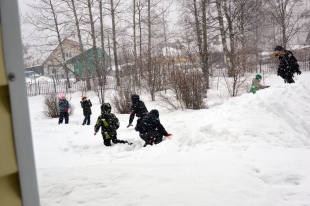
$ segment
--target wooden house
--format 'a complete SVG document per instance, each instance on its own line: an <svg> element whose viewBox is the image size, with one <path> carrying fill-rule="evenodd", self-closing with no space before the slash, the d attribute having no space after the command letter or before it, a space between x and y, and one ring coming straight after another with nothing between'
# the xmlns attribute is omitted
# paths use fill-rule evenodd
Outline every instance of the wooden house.
<svg viewBox="0 0 310 206"><path fill-rule="evenodd" d="M44 72L43 72L45 76L55 76L58 78L65 78L65 71L63 67L64 62L73 57L79 54L80 54L80 47L79 43L73 40L66 38L61 42L64 52L65 59L63 59L63 57L61 53L61 49L60 44L53 50L42 64Z"/></svg>
<svg viewBox="0 0 310 206"><path fill-rule="evenodd" d="M70 69L74 70L75 75L81 78L85 77L89 74L90 77L93 77L97 75L96 71L96 67L94 49L92 48L87 50L81 54L75 56L67 60L66 63ZM110 60L110 58L106 52L99 48L97 48L98 59L99 61L99 65L101 65L102 61L102 52L104 52L105 61L106 63L106 68L109 64ZM89 73L88 72L87 74L86 68L87 68Z"/></svg>

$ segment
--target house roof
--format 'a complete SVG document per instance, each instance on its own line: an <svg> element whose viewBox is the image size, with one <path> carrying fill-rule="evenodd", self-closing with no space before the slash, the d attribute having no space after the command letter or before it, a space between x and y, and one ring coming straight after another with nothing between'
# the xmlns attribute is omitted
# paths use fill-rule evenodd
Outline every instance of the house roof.
<svg viewBox="0 0 310 206"><path fill-rule="evenodd" d="M38 69L44 68L41 66L43 65L34 65L36 66L32 66L24 68L24 70Z"/></svg>
<svg viewBox="0 0 310 206"><path fill-rule="evenodd" d="M69 45L73 48L75 47L79 49L80 47L79 43L73 40L66 38L61 42L64 45ZM49 55L43 62L43 65L48 61L52 59L54 54L55 54L56 51L60 48L60 44L57 45L57 46Z"/></svg>
<svg viewBox="0 0 310 206"><path fill-rule="evenodd" d="M63 41L64 44L64 42L72 46L73 47L78 47L79 49L80 46L78 42L67 38L66 37Z"/></svg>
<svg viewBox="0 0 310 206"><path fill-rule="evenodd" d="M73 57L66 61L66 63L74 63L78 61L82 61L83 56L82 56L83 54L86 55L87 58L94 55L93 52L94 54L94 50L95 49L91 48L78 55ZM102 50L101 48L97 48L98 54L99 59L101 59L101 54ZM105 51L105 56L107 56L107 54Z"/></svg>

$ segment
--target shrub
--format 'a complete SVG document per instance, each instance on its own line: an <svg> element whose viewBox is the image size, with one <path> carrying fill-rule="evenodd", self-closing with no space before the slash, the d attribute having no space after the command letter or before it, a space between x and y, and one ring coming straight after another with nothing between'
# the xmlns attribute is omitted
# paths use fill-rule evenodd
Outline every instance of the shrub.
<svg viewBox="0 0 310 206"><path fill-rule="evenodd" d="M114 106L115 107L117 112L121 114L127 114L131 112L131 94L133 94L129 91L123 88L122 87L119 91L118 89L117 95L115 95L112 101Z"/></svg>
<svg viewBox="0 0 310 206"><path fill-rule="evenodd" d="M172 87L176 94L176 97L185 108L190 109L200 109L205 107L203 101L204 93L205 91L202 72L193 70L188 72L179 69L172 72L171 77Z"/></svg>
<svg viewBox="0 0 310 206"><path fill-rule="evenodd" d="M44 111L44 114L48 117L55 118L59 117L58 100L57 94L54 93L46 96L45 97L45 98L44 102L46 106L47 111Z"/></svg>
<svg viewBox="0 0 310 206"><path fill-rule="evenodd" d="M46 107L46 111L44 111L44 114L48 117L54 118L58 118L59 116L58 99L58 98L57 94L54 93L46 96L44 102ZM69 102L70 107L69 111L69 115L71 115L73 112L74 108Z"/></svg>

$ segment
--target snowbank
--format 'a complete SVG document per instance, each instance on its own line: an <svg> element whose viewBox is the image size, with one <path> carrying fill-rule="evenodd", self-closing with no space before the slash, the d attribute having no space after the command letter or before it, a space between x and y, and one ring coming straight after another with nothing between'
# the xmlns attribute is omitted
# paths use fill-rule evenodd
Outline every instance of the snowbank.
<svg viewBox="0 0 310 206"><path fill-rule="evenodd" d="M93 136L93 126L100 111L99 103L92 92L88 94L93 103L92 126L81 126L83 118L79 103L81 93L72 94L71 101L75 108L75 113L70 117L70 125L57 125L57 120L43 117L43 97L39 96L29 98L32 127L41 201L42 206L60 205L73 206L80 205L95 206L104 205L119 206L123 205L148 206L156 205L183 206L191 205L234 206L295 206L310 205L310 167L309 163L310 149L310 90L308 84L310 80L310 73L305 72L296 78L296 84L285 84L276 76L267 77L264 82L272 87L253 94L246 94L226 101L222 104L214 104L208 109L196 111L191 110L170 112L160 107L158 102L149 102L147 97L142 97L149 109L159 108L161 122L173 136L158 145L142 148L142 142L133 128L126 128L129 115L117 115L122 125L118 131L119 138L131 141L133 145L115 145L110 148L103 146L100 135Z"/></svg>

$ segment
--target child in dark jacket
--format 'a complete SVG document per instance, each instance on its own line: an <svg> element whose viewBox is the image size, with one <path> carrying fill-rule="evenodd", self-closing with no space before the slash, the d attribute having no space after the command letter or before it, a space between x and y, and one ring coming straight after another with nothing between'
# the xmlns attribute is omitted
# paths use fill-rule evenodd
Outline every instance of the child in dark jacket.
<svg viewBox="0 0 310 206"><path fill-rule="evenodd" d="M159 118L159 114L158 110L154 109L155 110L151 110L146 116L145 115L141 121L139 130L140 134L140 136L145 142L144 147L148 145L152 145L153 143L157 144L161 142L163 140L163 136L171 136L171 134L167 133L167 132L163 126L160 122Z"/></svg>
<svg viewBox="0 0 310 206"><path fill-rule="evenodd" d="M68 101L67 101L65 96L64 93L60 93L59 96L59 100L58 104L59 108L59 112L60 112L58 124L62 124L63 123L63 119L65 119L65 124L68 124L69 122L69 115L68 111L70 106Z"/></svg>
<svg viewBox="0 0 310 206"><path fill-rule="evenodd" d="M84 118L82 125L86 125L84 124L90 125L90 117L92 113L91 109L92 105L91 101L89 99L88 100L86 96L82 96L81 107L83 108L83 112Z"/></svg>
<svg viewBox="0 0 310 206"><path fill-rule="evenodd" d="M277 72L277 76L278 75L283 78L285 83L295 83L294 79L293 78L295 72L298 76L299 75L302 73L299 68L299 65L296 58L294 56L292 52L288 50L286 50L281 46L276 46L274 50L274 56L279 58L279 64Z"/></svg>
<svg viewBox="0 0 310 206"><path fill-rule="evenodd" d="M135 116L137 116L137 123L135 127L135 128L138 132L141 120L148 112L148 111L143 101L141 101L139 95L135 94L134 93L131 97L132 104L131 109L131 111L129 119L129 123L127 127L127 128L131 126Z"/></svg>
<svg viewBox="0 0 310 206"><path fill-rule="evenodd" d="M132 144L125 140L121 140L117 139L117 131L116 131L119 127L119 121L117 117L112 113L111 112L111 105L108 103L103 103L101 107L101 114L98 118L95 127L94 126L95 136L101 127L101 132L105 146L111 146L111 141L115 144L119 143L123 143Z"/></svg>

